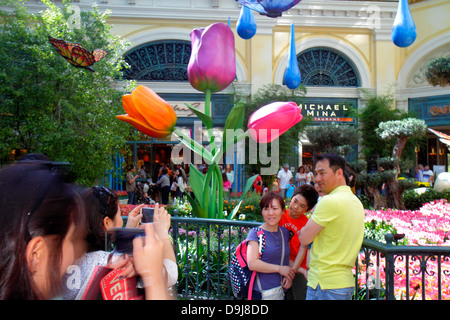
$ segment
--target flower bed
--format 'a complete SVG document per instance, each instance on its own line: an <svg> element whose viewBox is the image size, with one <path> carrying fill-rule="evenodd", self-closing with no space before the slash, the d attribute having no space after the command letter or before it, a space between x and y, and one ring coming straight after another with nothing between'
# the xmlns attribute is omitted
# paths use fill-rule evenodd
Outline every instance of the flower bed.
<svg viewBox="0 0 450 320"><path fill-rule="evenodd" d="M365 222L370 222L374 220L379 222L384 221L387 225L391 225L400 234L405 234L406 245L441 245L450 246L450 204L447 200L443 199L424 204L419 210L413 211L404 211L393 209L387 209L375 211L371 210L365 210Z"/></svg>
<svg viewBox="0 0 450 320"><path fill-rule="evenodd" d="M444 199L424 204L418 211L405 211L389 209L374 211L366 209L366 224L375 221L390 226L399 234L405 234L404 244L410 245L445 246L450 246L450 203ZM409 289L409 299L422 299L422 278L421 263L426 264L426 274L424 278L425 300L438 300L438 261L431 257L424 261L420 258L412 256L408 259L408 273L406 267L407 260L403 257L395 259L394 292L395 298L399 300L406 300L406 290L407 284ZM385 282L385 273L381 271L385 266L385 260L382 258L378 269L375 256L371 256L371 263L369 269L369 279L368 283L369 289L381 289ZM449 257L442 257L441 262L441 282L442 290L441 294L443 300L450 300L450 261ZM360 293L364 296L366 285L366 266L360 262L358 284L362 289ZM409 284L406 283L406 273L409 274ZM364 254L360 254L359 261L364 260Z"/></svg>

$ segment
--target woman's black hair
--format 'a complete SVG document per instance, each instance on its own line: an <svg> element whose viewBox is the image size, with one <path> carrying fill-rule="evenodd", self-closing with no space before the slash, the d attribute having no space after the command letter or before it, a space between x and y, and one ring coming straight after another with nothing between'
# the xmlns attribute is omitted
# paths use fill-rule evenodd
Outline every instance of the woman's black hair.
<svg viewBox="0 0 450 320"><path fill-rule="evenodd" d="M273 192L269 192L261 198L260 203L260 209L268 208L271 204L274 199L278 201L282 209L286 208L285 207L285 203L282 197L277 193Z"/></svg>
<svg viewBox="0 0 450 320"><path fill-rule="evenodd" d="M107 217L113 220L117 213L118 209L118 196L110 190L104 187L100 187L96 186L85 190L81 194L84 201L87 221L86 226L86 232L87 250L88 252L101 250L105 250L105 236L106 238L103 222L104 218Z"/></svg>
<svg viewBox="0 0 450 320"><path fill-rule="evenodd" d="M20 161L0 171L0 300L11 299L30 300L44 298L34 283L26 258L27 245L32 238L39 236L46 237L49 247L49 266L47 273L52 296L58 294L61 287L61 274L60 266L62 259L62 245L71 225L74 223L76 228L76 235L80 235L80 239L84 239L81 231L84 224L84 209L81 198L73 185L65 183L64 177L56 164L49 161L34 161Z"/></svg>

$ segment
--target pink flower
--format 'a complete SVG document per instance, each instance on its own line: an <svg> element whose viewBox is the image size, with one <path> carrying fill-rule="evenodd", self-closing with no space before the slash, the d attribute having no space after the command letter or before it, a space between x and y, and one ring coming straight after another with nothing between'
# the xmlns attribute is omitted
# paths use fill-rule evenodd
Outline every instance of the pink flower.
<svg viewBox="0 0 450 320"><path fill-rule="evenodd" d="M188 67L188 78L192 86L196 89L203 92L210 90L214 92L222 91L234 81L236 74L235 49L234 35L229 26L223 23L215 23L203 29L194 29L191 33L191 55Z"/></svg>
<svg viewBox="0 0 450 320"><path fill-rule="evenodd" d="M301 121L302 117L300 108L293 102L274 102L257 109L250 117L248 123L249 134L254 140L260 143L268 143L274 140L284 133L300 121Z"/></svg>

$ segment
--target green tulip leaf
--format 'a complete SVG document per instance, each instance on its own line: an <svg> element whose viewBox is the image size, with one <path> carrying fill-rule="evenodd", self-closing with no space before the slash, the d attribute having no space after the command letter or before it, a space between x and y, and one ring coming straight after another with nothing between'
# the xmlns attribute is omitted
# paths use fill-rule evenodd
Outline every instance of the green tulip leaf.
<svg viewBox="0 0 450 320"><path fill-rule="evenodd" d="M227 152L226 151L227 139L227 130L235 130L240 129L243 127L244 119L245 103L241 100L239 100L231 110L229 113L225 122L223 133L222 142L223 153Z"/></svg>
<svg viewBox="0 0 450 320"><path fill-rule="evenodd" d="M234 216L235 216L239 209L241 204L242 204L243 200L240 200L239 202L234 208L231 213L227 218L228 220L232 220Z"/></svg>
<svg viewBox="0 0 450 320"><path fill-rule="evenodd" d="M196 114L196 115L208 129L213 127L213 119L209 116L201 112L201 111L187 103L184 103L188 108Z"/></svg>
<svg viewBox="0 0 450 320"><path fill-rule="evenodd" d="M198 202L198 203L202 204L204 200L204 191L203 187L205 178L204 176L195 166L191 165L190 167L189 178L189 184Z"/></svg>
<svg viewBox="0 0 450 320"><path fill-rule="evenodd" d="M192 211L196 213L196 217L201 218L207 218L207 215L201 206L196 199L195 199L186 192L185 194L192 208Z"/></svg>
<svg viewBox="0 0 450 320"><path fill-rule="evenodd" d="M243 200L248 192L249 191L258 175L254 175L248 179L245 185L244 190L240 199L240 201L238 205L233 209L232 214L229 215L227 219L229 220L233 219L233 218L237 212ZM237 206L237 210L236 208Z"/></svg>

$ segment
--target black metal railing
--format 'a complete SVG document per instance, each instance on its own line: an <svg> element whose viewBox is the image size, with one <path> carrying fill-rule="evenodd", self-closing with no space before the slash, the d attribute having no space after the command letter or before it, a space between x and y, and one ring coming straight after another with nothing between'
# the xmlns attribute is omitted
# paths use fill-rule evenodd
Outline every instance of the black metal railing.
<svg viewBox="0 0 450 320"><path fill-rule="evenodd" d="M450 275L450 247L436 246L406 246L394 245L392 235L387 234L385 244L372 240L364 239L360 254L356 262L355 273L355 290L354 299L377 299L382 300L407 299L443 299L443 292L450 289L442 286L443 280ZM178 297L184 299L220 299L225 300L234 299L228 278L227 270L232 253L238 244L245 238L249 229L262 224L258 222L236 221L217 219L206 219L181 217L174 215L172 219L172 236L179 269L178 292ZM432 297L426 290L430 278L434 280L436 293ZM422 278L419 282L410 282L418 277ZM417 268L405 267L415 264ZM446 293L447 300L450 294Z"/></svg>
<svg viewBox="0 0 450 320"><path fill-rule="evenodd" d="M172 235L174 242L174 248L179 270L177 288L179 297L187 299L219 299L228 300L233 298L227 272L232 252L240 242L244 240L249 229L262 224L258 222L238 221L232 220L191 218L179 217L175 215L172 218Z"/></svg>
<svg viewBox="0 0 450 320"><path fill-rule="evenodd" d="M391 233L385 235L386 244L365 238L362 247L362 251L356 264L355 296L365 299L380 299L391 300L400 299L411 300L417 298L424 299L442 300L450 298L450 246L412 246L394 245L394 237Z"/></svg>

